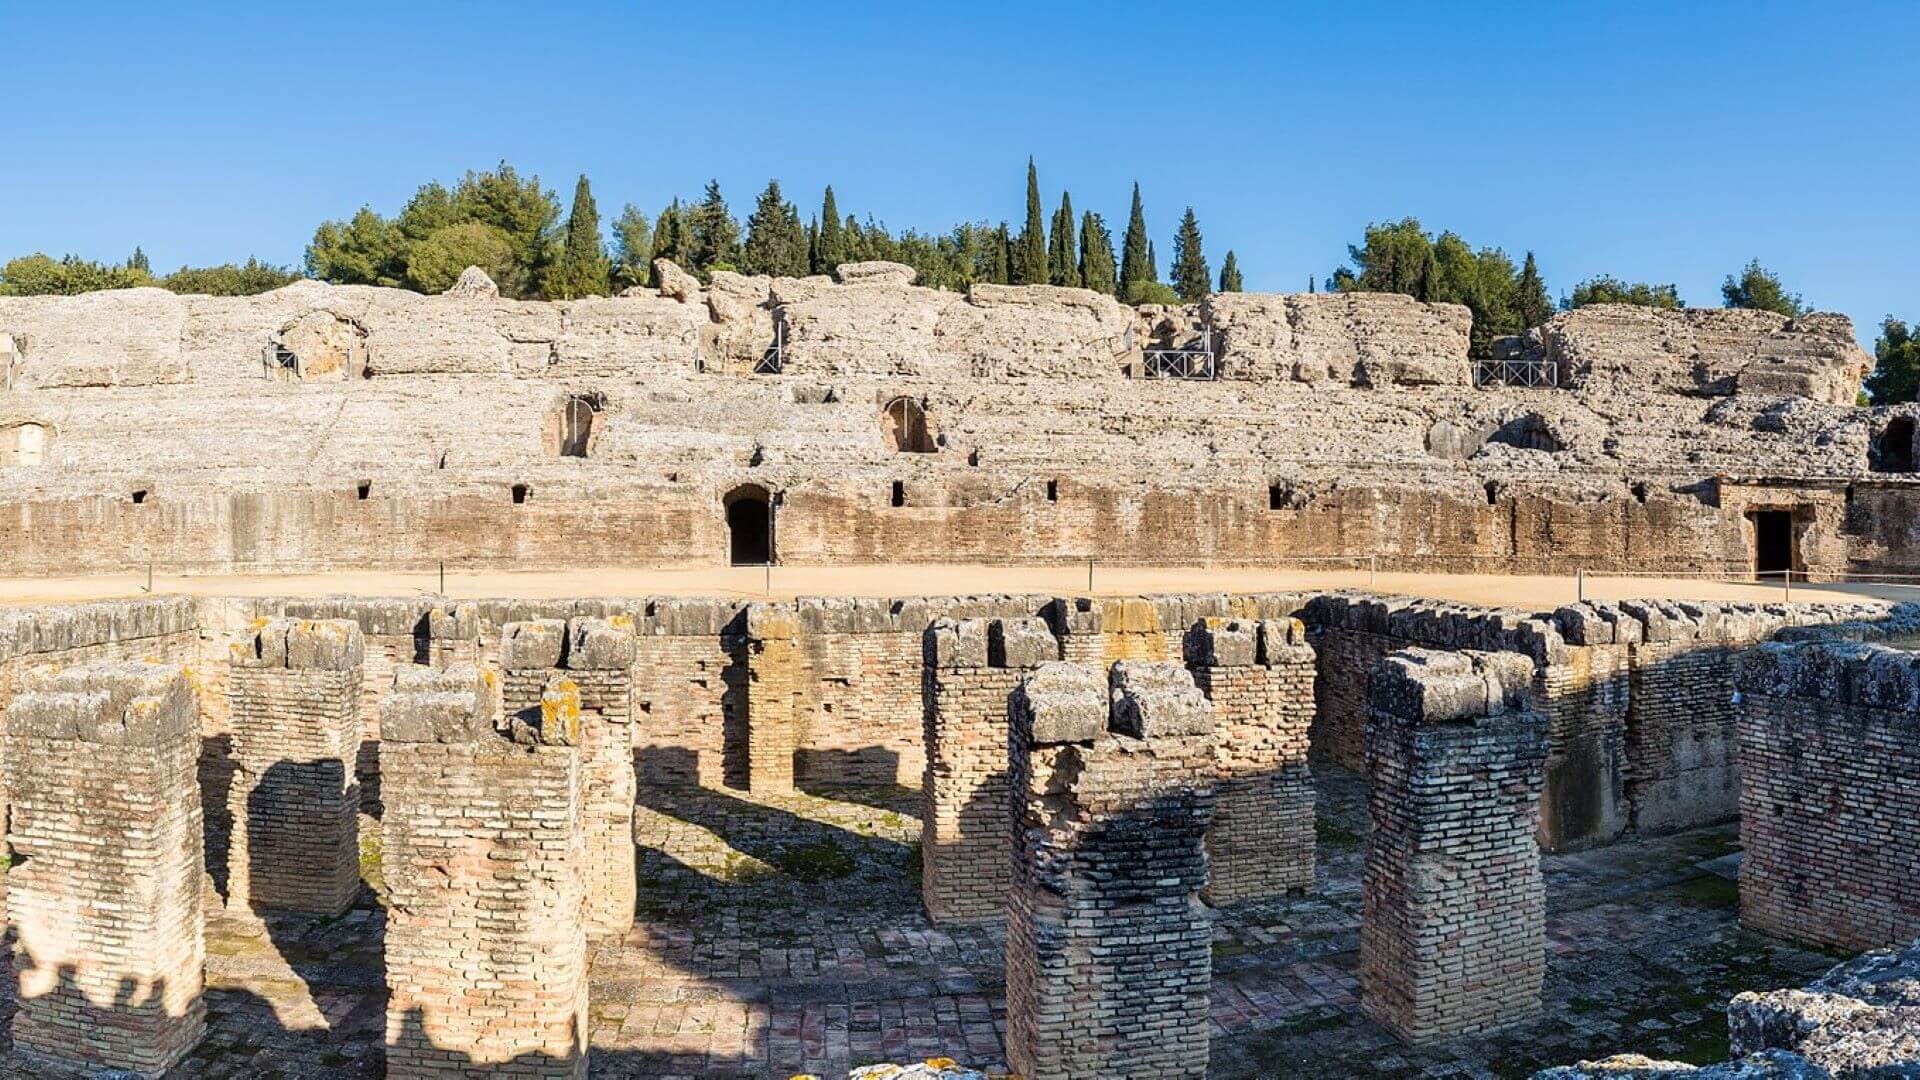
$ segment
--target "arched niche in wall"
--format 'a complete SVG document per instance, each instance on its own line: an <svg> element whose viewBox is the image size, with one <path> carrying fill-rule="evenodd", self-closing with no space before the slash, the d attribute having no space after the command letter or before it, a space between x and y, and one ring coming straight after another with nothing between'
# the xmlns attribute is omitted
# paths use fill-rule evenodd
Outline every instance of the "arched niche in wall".
<svg viewBox="0 0 1920 1080"><path fill-rule="evenodd" d="M604 395L597 393L575 393L567 396L557 403L551 411L546 426L546 440L548 452L551 456L585 458L590 456L598 435L596 419L607 403Z"/></svg>
<svg viewBox="0 0 1920 1080"><path fill-rule="evenodd" d="M343 380L368 376L367 332L354 320L327 310L313 310L285 324L270 339L264 353L269 377L285 381Z"/></svg>
<svg viewBox="0 0 1920 1080"><path fill-rule="evenodd" d="M1891 473L1912 473L1916 471L1916 458L1920 456L1920 446L1917 446L1916 419L1910 416L1896 416L1889 419L1887 424L1875 441L1870 459L1871 471Z"/></svg>
<svg viewBox="0 0 1920 1080"><path fill-rule="evenodd" d="M0 429L0 464L22 467L32 467L44 464L52 442L52 430L46 426L36 422L23 422Z"/></svg>
<svg viewBox="0 0 1920 1080"><path fill-rule="evenodd" d="M882 425L889 445L895 452L910 453L932 453L938 450L932 426L921 402L906 396L898 396L887 402L882 411Z"/></svg>

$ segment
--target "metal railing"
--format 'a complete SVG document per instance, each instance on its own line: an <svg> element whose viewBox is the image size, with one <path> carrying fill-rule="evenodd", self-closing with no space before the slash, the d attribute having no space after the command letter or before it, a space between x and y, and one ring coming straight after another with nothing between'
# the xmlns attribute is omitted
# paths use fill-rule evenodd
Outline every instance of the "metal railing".
<svg viewBox="0 0 1920 1080"><path fill-rule="evenodd" d="M1475 387L1503 386L1527 388L1559 388L1559 364L1550 360L1502 359L1475 361L1474 382Z"/></svg>
<svg viewBox="0 0 1920 1080"><path fill-rule="evenodd" d="M782 323L776 320L774 342L766 349L753 368L754 374L780 374L784 368L784 328Z"/></svg>
<svg viewBox="0 0 1920 1080"><path fill-rule="evenodd" d="M1145 377L1149 379L1173 379L1193 381L1212 381L1218 379L1217 357L1213 345L1213 332L1210 325L1202 328L1199 347L1148 349L1143 350Z"/></svg>

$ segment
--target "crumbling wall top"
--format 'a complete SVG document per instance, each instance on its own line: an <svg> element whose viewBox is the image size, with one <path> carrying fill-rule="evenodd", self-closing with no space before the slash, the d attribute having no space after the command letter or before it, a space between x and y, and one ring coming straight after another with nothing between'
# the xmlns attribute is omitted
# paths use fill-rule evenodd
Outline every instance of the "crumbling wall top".
<svg viewBox="0 0 1920 1080"><path fill-rule="evenodd" d="M176 666L137 662L98 664L62 669L48 668L29 673L25 691L13 700L6 714L9 735L43 739L69 740L117 746L158 746L196 735L199 726L198 705L194 687L186 672Z"/></svg>
<svg viewBox="0 0 1920 1080"><path fill-rule="evenodd" d="M1376 669L1370 681L1369 698L1373 711L1416 725L1437 725L1518 713L1527 710L1535 668L1528 658L1515 653L1449 652L1416 648L1393 653Z"/></svg>
<svg viewBox="0 0 1920 1080"><path fill-rule="evenodd" d="M277 618L259 622L246 638L232 645L229 652L230 663L238 667L279 668L344 671L360 667L364 661L364 636L358 624L345 618L320 620Z"/></svg>

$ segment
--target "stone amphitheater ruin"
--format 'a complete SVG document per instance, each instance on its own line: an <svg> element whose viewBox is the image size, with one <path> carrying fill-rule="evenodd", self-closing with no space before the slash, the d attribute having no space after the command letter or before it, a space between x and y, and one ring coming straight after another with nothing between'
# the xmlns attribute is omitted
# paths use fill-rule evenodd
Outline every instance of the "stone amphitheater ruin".
<svg viewBox="0 0 1920 1080"><path fill-rule="evenodd" d="M443 296L305 282L252 298L183 297L153 289L0 301L0 578L125 581L148 567L217 583L185 594L0 606L0 765L12 973L0 998L9 1077L824 1076L934 1058L914 1075L1752 1077L1920 1075L1920 605L1838 591L1846 578L1920 573L1920 407L1858 407L1869 359L1843 316L1599 306L1564 313L1471 361L1467 309L1384 294L1218 295L1195 307L1133 309L1081 289L976 285L965 295L915 287L905 266L855 263L829 281L664 274L664 287L565 303L505 301L476 270ZM1625 572L1771 579L1743 600L1546 598L1514 608L1333 587L1136 594L1006 588L1016 569L1087 563L1185 570L1290 566L1506 576ZM871 569L861 596L514 595L512 571L761 566ZM440 567L492 575L493 598L334 593L360 573ZM924 595L927 566L974 567L964 595Z"/></svg>

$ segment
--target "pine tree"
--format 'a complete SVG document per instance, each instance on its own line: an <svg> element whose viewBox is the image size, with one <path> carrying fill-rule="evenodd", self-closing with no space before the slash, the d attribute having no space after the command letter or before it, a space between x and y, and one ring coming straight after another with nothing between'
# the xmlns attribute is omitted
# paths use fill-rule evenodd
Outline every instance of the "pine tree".
<svg viewBox="0 0 1920 1080"><path fill-rule="evenodd" d="M1874 406L1885 406L1920 400L1920 340L1907 323L1889 316L1885 319L1875 344L1876 368L1865 381L1864 388Z"/></svg>
<svg viewBox="0 0 1920 1080"><path fill-rule="evenodd" d="M605 296L608 291L611 266L600 231L598 211L587 178L583 173L578 180L572 206L565 228L565 239L558 258L550 268L544 290L548 297L554 299L574 299L587 296Z"/></svg>
<svg viewBox="0 0 1920 1080"><path fill-rule="evenodd" d="M1725 307L1767 310L1793 319L1807 313L1808 309L1799 295L1788 292L1777 275L1763 267L1757 258L1749 262L1738 277L1729 275L1721 286Z"/></svg>
<svg viewBox="0 0 1920 1080"><path fill-rule="evenodd" d="M1030 156L1027 174L1027 204L1025 225L1020 235L1013 269L1017 284L1047 284L1050 278L1044 221L1035 164Z"/></svg>
<svg viewBox="0 0 1920 1080"><path fill-rule="evenodd" d="M834 274L841 263L849 261L842 229L842 224L833 190L829 184L825 190L821 212L817 243L817 255L811 270L816 274Z"/></svg>
<svg viewBox="0 0 1920 1080"><path fill-rule="evenodd" d="M777 180L772 180L760 196L747 224L747 237L743 250L742 270L747 274L796 277L807 273L809 266L806 236L801 229L796 209L784 200Z"/></svg>
<svg viewBox="0 0 1920 1080"><path fill-rule="evenodd" d="M1171 269L1173 286L1184 303L1198 303L1211 292L1211 275L1202 251L1202 240L1192 208L1187 207L1176 235L1176 253Z"/></svg>
<svg viewBox="0 0 1920 1080"><path fill-rule="evenodd" d="M151 273L151 267L149 259L141 247L137 245L132 254L128 259L125 266L128 270Z"/></svg>
<svg viewBox="0 0 1920 1080"><path fill-rule="evenodd" d="M1523 268L1515 287L1513 303L1515 313L1521 330L1541 325L1553 314L1554 306L1538 270L1534 254L1530 250L1525 256Z"/></svg>
<svg viewBox="0 0 1920 1080"><path fill-rule="evenodd" d="M713 269L738 270L742 259L739 224L733 217L721 193L717 180L709 180L701 203L691 209L692 255L693 270L705 280Z"/></svg>
<svg viewBox="0 0 1920 1080"><path fill-rule="evenodd" d="M1124 297L1136 282L1151 282L1158 278L1152 263L1151 246L1144 219L1143 202L1137 181L1134 185L1129 221L1125 232L1120 267L1118 294Z"/></svg>
<svg viewBox="0 0 1920 1080"><path fill-rule="evenodd" d="M652 227L645 214L631 203L625 205L620 215L613 224L613 284L616 289L645 284L649 277L649 265L652 254Z"/></svg>
<svg viewBox="0 0 1920 1080"><path fill-rule="evenodd" d="M1225 258L1220 275L1218 292L1243 292L1243 284L1242 277L1235 252L1230 249Z"/></svg>
<svg viewBox="0 0 1920 1080"><path fill-rule="evenodd" d="M1082 216L1079 242L1080 254L1079 268L1082 287L1107 294L1115 294L1118 286L1111 237L1099 215L1089 211Z"/></svg>
<svg viewBox="0 0 1920 1080"><path fill-rule="evenodd" d="M1070 194L1063 192L1062 204L1054 215L1049 242L1048 259L1050 271L1049 283L1058 286L1079 287L1081 283L1074 232L1077 222L1073 213Z"/></svg>

